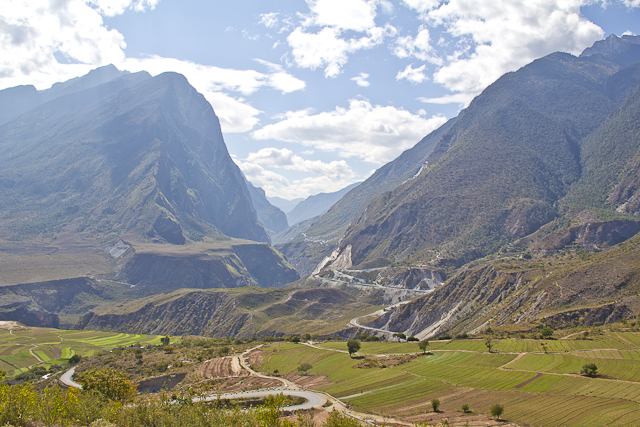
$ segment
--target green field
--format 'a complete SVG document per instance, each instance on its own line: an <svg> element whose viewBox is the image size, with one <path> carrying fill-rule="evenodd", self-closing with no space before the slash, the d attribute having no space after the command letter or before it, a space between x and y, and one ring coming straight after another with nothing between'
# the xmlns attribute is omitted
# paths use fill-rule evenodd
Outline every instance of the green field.
<svg viewBox="0 0 640 427"><path fill-rule="evenodd" d="M138 343L143 345L152 344L160 344L160 336L116 333L93 331L82 331L62 330L46 328L31 328L27 330L17 331L0 330L0 370L7 372L11 376L25 371L31 366L41 364L47 366L66 363L69 358L75 354L82 356L90 356L99 351L108 351L116 347L132 345Z"/></svg>
<svg viewBox="0 0 640 427"><path fill-rule="evenodd" d="M640 417L640 334L633 332L613 332L582 340L566 339L553 340L511 339L494 340L494 351L489 354L482 340L431 341L428 354L423 356L416 343L380 342L363 342L357 356L353 358L346 354L346 342L321 343L319 349L297 344L275 345L267 349L262 365L258 367L262 372L278 372L282 375L293 373L301 363L309 363L314 367L307 373L326 377L324 384L316 387L352 405L355 410L393 417L402 417L428 412L431 398L438 398L444 411L460 411L462 404L468 404L475 413L487 413L491 404L500 403L506 407L503 418L521 424L536 426L636 426ZM585 363L595 363L598 367L598 377L590 378L579 374Z"/></svg>

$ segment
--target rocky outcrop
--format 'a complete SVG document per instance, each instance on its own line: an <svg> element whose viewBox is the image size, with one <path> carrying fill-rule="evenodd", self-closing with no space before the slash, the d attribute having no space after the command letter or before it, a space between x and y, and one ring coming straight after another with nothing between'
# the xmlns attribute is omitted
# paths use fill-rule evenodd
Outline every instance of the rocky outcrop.
<svg viewBox="0 0 640 427"><path fill-rule="evenodd" d="M626 220L614 220L603 222L588 222L581 225L560 230L549 234L533 245L532 250L534 252L544 251L553 253L563 249L570 245L577 244L589 250L599 250L616 245L629 239L635 235L640 231L640 221Z"/></svg>

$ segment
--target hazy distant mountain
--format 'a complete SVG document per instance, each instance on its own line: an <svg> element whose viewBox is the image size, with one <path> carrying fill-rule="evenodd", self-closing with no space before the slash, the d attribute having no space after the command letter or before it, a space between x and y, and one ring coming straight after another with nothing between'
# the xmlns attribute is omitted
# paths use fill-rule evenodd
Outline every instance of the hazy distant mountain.
<svg viewBox="0 0 640 427"><path fill-rule="evenodd" d="M298 223L325 213L339 200L348 192L362 183L358 182L350 185L341 190L331 193L321 193L311 196L300 202L289 212L287 212L287 217L289 224L293 225Z"/></svg>
<svg viewBox="0 0 640 427"><path fill-rule="evenodd" d="M255 187L248 181L246 181L253 207L257 214L258 219L265 228L269 235L272 236L284 230L288 227L287 217L280 209L270 203L263 189Z"/></svg>
<svg viewBox="0 0 640 427"><path fill-rule="evenodd" d="M244 179L228 153L221 134L218 120L208 102L180 74L166 73L152 78L146 73L124 75L101 85L93 86L100 78L87 85L82 84L92 74L51 89L66 94L72 89L90 88L53 99L34 108L0 127L0 203L2 235L21 240L34 238L40 235L55 236L60 233L82 233L97 238L128 233L177 244L223 235L267 242L268 237L253 211ZM10 89L0 92L0 105L6 106L14 91ZM119 75L106 68L100 74Z"/></svg>
<svg viewBox="0 0 640 427"><path fill-rule="evenodd" d="M569 54L555 53L537 60L515 72L504 75L477 97L448 130L434 132L441 135L422 172L396 189L377 198L368 206L366 214L352 223L340 245L340 265L358 264L378 258L436 260L442 266L459 266L471 260L493 253L519 238L529 235L573 208L581 208L571 196L585 184L590 189L598 183L604 194L597 195L601 203L587 205L584 197L579 197L583 207L607 209L605 199L611 200L616 183L623 183L623 170L628 183L619 193L627 195L615 200L615 206L620 212L633 203L635 162L640 145L634 123L638 116L633 106L633 95L617 110L620 100L628 97L637 79L637 64L626 65L633 59L640 60L640 52L635 49L637 37L621 51L615 38L598 47L598 54L577 58Z"/></svg>
<svg viewBox="0 0 640 427"><path fill-rule="evenodd" d="M300 202L304 200L304 198L298 198L291 200L284 199L279 197L267 197L268 201L273 205L277 207L282 210L285 214L289 212Z"/></svg>
<svg viewBox="0 0 640 427"><path fill-rule="evenodd" d="M65 82L57 83L53 84L51 88L46 90L38 91L31 85L10 88L0 91L0 125L12 120L35 107L58 97L75 93L100 85L128 73L128 72L118 70L114 65L109 65L90 71L87 75L71 79Z"/></svg>

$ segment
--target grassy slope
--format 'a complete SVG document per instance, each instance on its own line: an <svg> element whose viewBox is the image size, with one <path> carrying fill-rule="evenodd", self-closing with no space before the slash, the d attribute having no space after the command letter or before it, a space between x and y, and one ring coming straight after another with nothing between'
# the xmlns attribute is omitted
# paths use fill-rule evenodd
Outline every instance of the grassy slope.
<svg viewBox="0 0 640 427"><path fill-rule="evenodd" d="M41 328L29 328L28 330L14 331L0 330L0 370L6 371L10 376L26 371L29 366L39 364L38 360L28 351L31 350L45 361L45 367L54 364L67 364L67 359L75 354L82 356L91 356L99 351L107 351L119 346L128 346L136 343L156 345L160 343L160 337L154 335L150 336L142 334L129 334L94 331L76 331Z"/></svg>
<svg viewBox="0 0 640 427"><path fill-rule="evenodd" d="M482 340L431 342L431 354L404 359L404 363L395 366L387 359L388 367L372 364L366 369L361 358L350 358L348 354L315 349L293 344L273 346L268 349L260 369L265 373L277 369L283 375L294 372L301 363L310 363L313 367L308 374L325 376L332 384L320 388L354 405L356 410L397 417L429 412L429 399L438 398L444 411L456 413L465 402L477 413L487 413L490 405L500 403L506 407L503 419L524 424L552 426L621 426L638 419L640 398L640 334L636 332L607 332L590 340L563 339L559 340L511 339L497 340L494 353L487 353ZM364 343L360 353L393 353L403 351L412 353L418 350L416 343ZM601 378L589 378L578 375L582 364L592 361L599 367ZM328 343L322 346L346 350L346 343ZM543 352L543 342L549 353Z"/></svg>

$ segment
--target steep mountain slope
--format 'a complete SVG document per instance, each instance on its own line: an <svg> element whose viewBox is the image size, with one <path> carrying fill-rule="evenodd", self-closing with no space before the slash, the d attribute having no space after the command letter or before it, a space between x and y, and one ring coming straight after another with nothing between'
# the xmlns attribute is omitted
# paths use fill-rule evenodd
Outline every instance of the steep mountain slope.
<svg viewBox="0 0 640 427"><path fill-rule="evenodd" d="M567 54L556 53L535 61L516 72L503 76L476 98L444 135L428 158L429 167L414 179L373 201L364 214L352 224L341 242L336 264L343 267L377 259L432 261L445 268L454 269L470 261L493 253L519 238L532 233L561 214L557 205L581 178L584 168L591 164L584 159L589 150L588 136L598 129L616 107L618 97L612 97L606 89L613 87L612 79L619 81L620 65L599 55L577 58Z"/></svg>
<svg viewBox="0 0 640 427"><path fill-rule="evenodd" d="M222 234L259 241L268 241L268 236L258 222L249 200L244 195L247 190L239 170L231 160L224 144L217 119L208 102L189 85L185 78L177 74L167 73L153 78L143 75L126 76L88 90L55 99L32 110L0 128L0 210L3 214L1 227L12 239L26 239L45 234L53 237L65 228L73 227L80 233L98 238L123 233L142 235L176 244Z"/></svg>
<svg viewBox="0 0 640 427"><path fill-rule="evenodd" d="M495 330L534 330L546 324L555 328L615 322L623 318L628 319L640 315L640 263L640 238L636 237L598 253L563 251L552 258L527 260L514 257L504 257L490 263L482 263L463 270L430 295L418 298L406 305L388 311L382 316L369 323L369 326L414 335L421 339L444 334L475 333L490 327ZM640 228L635 222L634 233Z"/></svg>
<svg viewBox="0 0 640 427"><path fill-rule="evenodd" d="M121 73L112 66L96 70L86 76L56 85L47 91L35 92L33 105L24 113L0 126L0 249L5 255L0 260L0 271L7 271L1 285L26 285L37 282L47 287L57 280L65 283L90 276L126 283L129 290L117 298L146 295L174 290L186 286L197 287L282 286L300 277L282 255L266 244L269 239L254 210L244 177L227 152L216 115L208 102L180 74L168 73L153 77L146 73ZM35 295L6 291L7 298L27 298L24 307L34 312L41 308L51 315L68 309L49 311ZM0 91L0 107L15 98L12 90ZM87 303L73 313L91 308ZM96 297L96 304L106 300Z"/></svg>
<svg viewBox="0 0 640 427"><path fill-rule="evenodd" d="M267 198L263 189L254 187L250 182L246 181L250 196L252 205L256 212L259 221L263 225L270 237L285 230L288 226L287 217L285 213L275 206L271 204Z"/></svg>
<svg viewBox="0 0 640 427"><path fill-rule="evenodd" d="M199 290L184 289L170 293L96 308L84 316L75 327L80 329L114 330L141 333L180 335L189 334L211 336L230 336L246 338L256 335L281 336L287 334L314 333L325 334L334 333L342 329L352 315L362 315L379 308L369 303L360 301L339 289L260 289L242 288L230 290Z"/></svg>
<svg viewBox="0 0 640 427"><path fill-rule="evenodd" d="M453 118L441 127L424 138L412 148L404 152L395 160L383 166L361 184L350 191L334 204L331 208L309 227L304 230L304 234L276 246L278 250L282 252L302 275L310 274L318 264L334 250L338 240L344 233L350 223L363 213L370 202L385 192L393 190L406 181L412 178L424 168L426 159L442 136L455 124L458 118Z"/></svg>
<svg viewBox="0 0 640 427"><path fill-rule="evenodd" d="M328 211L331 207L347 193L361 184L359 183L355 183L336 192L330 193L321 193L311 196L300 202L289 212L287 214L288 222L293 225L323 214Z"/></svg>

